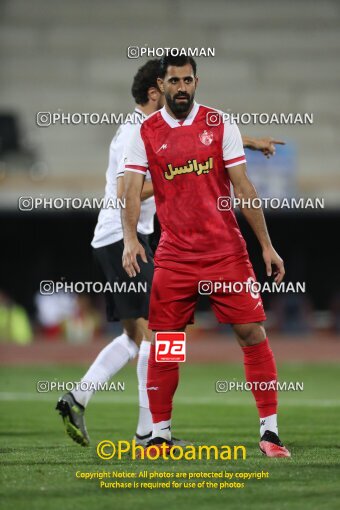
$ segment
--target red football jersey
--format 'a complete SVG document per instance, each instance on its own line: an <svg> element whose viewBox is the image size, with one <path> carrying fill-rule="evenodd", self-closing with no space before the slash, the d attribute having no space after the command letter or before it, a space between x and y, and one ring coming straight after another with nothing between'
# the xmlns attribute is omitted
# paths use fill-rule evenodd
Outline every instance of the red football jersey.
<svg viewBox="0 0 340 510"><path fill-rule="evenodd" d="M219 210L219 197L230 197L230 180L226 168L245 162L242 138L236 125L226 121L222 122L221 112L195 103L185 121L179 121L171 117L164 108L148 117L126 147L125 170L145 174L148 168L151 174L156 204L156 209L162 232L155 258L155 262L163 260L194 260L199 258L213 258L217 256L240 256L246 252L245 243L232 210ZM215 125L210 125L209 118L215 114Z"/></svg>

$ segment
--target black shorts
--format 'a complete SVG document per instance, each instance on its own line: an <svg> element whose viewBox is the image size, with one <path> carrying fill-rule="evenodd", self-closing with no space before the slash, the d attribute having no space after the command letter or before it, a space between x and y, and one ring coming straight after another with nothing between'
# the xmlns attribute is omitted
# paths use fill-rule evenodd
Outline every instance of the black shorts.
<svg viewBox="0 0 340 510"><path fill-rule="evenodd" d="M124 247L123 239L117 242L103 247L93 249L94 255L107 282L111 285L112 292L105 292L107 319L109 321L116 321L124 319L132 319L143 318L148 319L150 294L154 269L153 254L148 241L148 236L138 234L138 238L145 250L148 261L148 263L144 263L139 256L137 258L141 271L134 278L130 278L125 271L122 265L122 258Z"/></svg>

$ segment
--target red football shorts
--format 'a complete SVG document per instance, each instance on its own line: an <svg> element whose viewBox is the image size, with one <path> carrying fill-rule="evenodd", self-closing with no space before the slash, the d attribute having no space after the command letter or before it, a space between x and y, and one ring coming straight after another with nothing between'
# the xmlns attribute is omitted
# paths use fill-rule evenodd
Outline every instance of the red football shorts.
<svg viewBox="0 0 340 510"><path fill-rule="evenodd" d="M266 319L260 294L255 274L247 254L236 257L227 257L211 260L203 259L190 262L186 261L156 261L152 285L149 312L149 328L156 331L171 331L181 329L194 322L195 307L200 294L208 295L213 310L217 319L220 323L237 324L244 324L254 322L260 322Z"/></svg>

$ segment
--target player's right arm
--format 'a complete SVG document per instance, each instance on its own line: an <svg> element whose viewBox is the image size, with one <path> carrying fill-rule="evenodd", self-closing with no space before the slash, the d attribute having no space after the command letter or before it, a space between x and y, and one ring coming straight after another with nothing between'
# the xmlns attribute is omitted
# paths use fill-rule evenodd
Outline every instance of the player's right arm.
<svg viewBox="0 0 340 510"><path fill-rule="evenodd" d="M141 200L142 202L147 199L153 196L154 195L152 182L150 181L144 181L143 190L142 188L141 196ZM124 182L124 175L122 175L117 178L117 197L118 199L122 199L124 194L125 187Z"/></svg>
<svg viewBox="0 0 340 510"><path fill-rule="evenodd" d="M125 208L122 209L122 221L124 236L124 249L122 261L123 267L129 276L133 277L140 272L140 268L137 259L138 254L142 258L143 262L147 263L147 260L144 248L139 242L137 235L137 225L140 213L141 199L141 194L144 182L144 175L130 172L127 172L124 178L125 182L125 191L123 196L125 199Z"/></svg>
<svg viewBox="0 0 340 510"><path fill-rule="evenodd" d="M122 135L121 137L120 156L119 154L117 169L117 198L122 199L124 194L125 186L124 180L125 166L125 148L128 144L130 139L133 138L134 133L138 130L138 126L128 126L129 130L128 133L125 129L124 134L124 138ZM151 180L145 179L141 195L141 202L153 196L153 186Z"/></svg>
<svg viewBox="0 0 340 510"><path fill-rule="evenodd" d="M139 128L126 146L126 151L125 162L124 185L125 189L123 197L125 198L125 208L122 209L122 222L124 237L123 267L129 276L133 277L141 271L137 259L138 254L144 263L148 263L143 246L139 243L137 235L137 226L140 213L141 201L141 196L148 165L144 143L141 137Z"/></svg>

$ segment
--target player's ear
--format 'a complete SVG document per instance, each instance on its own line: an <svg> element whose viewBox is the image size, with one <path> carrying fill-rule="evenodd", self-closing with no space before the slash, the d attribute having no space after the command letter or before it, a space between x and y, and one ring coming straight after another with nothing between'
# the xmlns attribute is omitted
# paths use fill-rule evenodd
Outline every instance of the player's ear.
<svg viewBox="0 0 340 510"><path fill-rule="evenodd" d="M197 78L199 77L195 76L195 88L197 88L199 79Z"/></svg>
<svg viewBox="0 0 340 510"><path fill-rule="evenodd" d="M160 78L157 78L157 83L159 88L162 93L164 93L164 80Z"/></svg>
<svg viewBox="0 0 340 510"><path fill-rule="evenodd" d="M150 87L148 90L148 100L151 101L158 102L160 93L159 89L155 87Z"/></svg>

